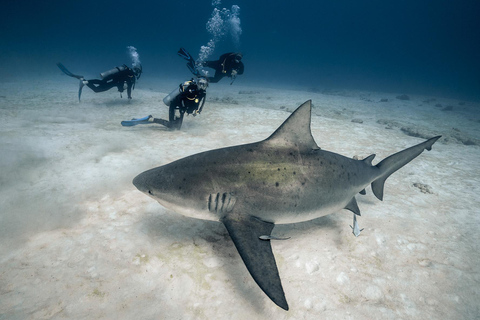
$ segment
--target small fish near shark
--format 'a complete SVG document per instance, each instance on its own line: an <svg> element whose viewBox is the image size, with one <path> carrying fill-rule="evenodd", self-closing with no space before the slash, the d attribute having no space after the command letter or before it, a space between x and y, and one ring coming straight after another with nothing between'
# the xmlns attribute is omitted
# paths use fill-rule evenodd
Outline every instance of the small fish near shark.
<svg viewBox="0 0 480 320"><path fill-rule="evenodd" d="M284 240L270 235L275 225L307 221L345 209L354 212L353 232L357 237L360 231L354 215L361 215L355 197L370 184L374 194L379 200L383 199L385 180L393 173L421 154L425 149L429 151L440 136L434 137L390 156L376 165L372 165L374 154L360 161L320 149L314 140L311 131L311 100L298 107L272 135L263 141L202 152L144 172L134 178L133 183L138 189L159 202L162 206L189 217L222 222L226 228L253 279L269 298L282 309L289 310L271 246L271 240Z"/></svg>

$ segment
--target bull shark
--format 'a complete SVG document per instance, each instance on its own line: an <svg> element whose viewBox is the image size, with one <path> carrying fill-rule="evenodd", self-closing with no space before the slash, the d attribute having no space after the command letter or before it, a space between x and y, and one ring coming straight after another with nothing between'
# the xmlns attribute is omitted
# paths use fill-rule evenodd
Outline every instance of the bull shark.
<svg viewBox="0 0 480 320"><path fill-rule="evenodd" d="M320 149L313 138L311 131L311 99L297 108L272 135L263 141L212 150L192 155L144 172L134 178L133 183L139 190L156 200L163 206L188 217L222 222L226 228L248 270L256 283L273 302L285 310L289 310L271 246L271 240L280 239L270 235L276 224L287 224L312 220L345 209L360 216L360 210L354 197L359 193L364 194L366 186L371 185L374 194L379 200L383 199L385 180L393 173L421 154L425 149L429 150L441 136L434 137L388 157L376 165L372 165L374 154L360 161Z"/></svg>

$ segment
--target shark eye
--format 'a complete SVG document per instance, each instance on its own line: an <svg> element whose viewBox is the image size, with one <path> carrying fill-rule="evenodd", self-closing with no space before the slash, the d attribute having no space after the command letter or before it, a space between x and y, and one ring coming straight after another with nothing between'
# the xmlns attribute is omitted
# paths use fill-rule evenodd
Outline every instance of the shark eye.
<svg viewBox="0 0 480 320"><path fill-rule="evenodd" d="M148 189L148 193L153 196L153 193L149 190Z"/></svg>

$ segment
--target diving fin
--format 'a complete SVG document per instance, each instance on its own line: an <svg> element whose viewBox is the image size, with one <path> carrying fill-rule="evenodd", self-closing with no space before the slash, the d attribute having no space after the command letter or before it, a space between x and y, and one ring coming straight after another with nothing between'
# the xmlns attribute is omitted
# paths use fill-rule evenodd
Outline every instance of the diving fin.
<svg viewBox="0 0 480 320"><path fill-rule="evenodd" d="M79 88L78 95L79 103L81 99L82 90L84 86L85 85L83 80L81 79L79 83Z"/></svg>
<svg viewBox="0 0 480 320"><path fill-rule="evenodd" d="M197 68L196 63L192 56L191 56L182 46L177 53L178 55L188 61L187 66L193 75L198 76L196 77L200 76L200 73Z"/></svg>
<svg viewBox="0 0 480 320"><path fill-rule="evenodd" d="M80 80L82 80L84 79L83 76L79 75L76 75L72 73L67 69L66 68L63 64L59 63L57 63L57 65L63 73L67 75L68 76L76 78Z"/></svg>
<svg viewBox="0 0 480 320"><path fill-rule="evenodd" d="M122 121L121 124L123 126L134 126L138 124L147 124L152 122L153 121L148 121L153 117L150 115L139 119L133 118L132 120Z"/></svg>
<svg viewBox="0 0 480 320"><path fill-rule="evenodd" d="M193 61L193 57L182 47L182 49L181 47L177 53L178 55L186 60L191 61Z"/></svg>
<svg viewBox="0 0 480 320"><path fill-rule="evenodd" d="M192 72L192 74L198 77L200 76L200 73L197 68L194 62L190 61L187 65L188 69Z"/></svg>

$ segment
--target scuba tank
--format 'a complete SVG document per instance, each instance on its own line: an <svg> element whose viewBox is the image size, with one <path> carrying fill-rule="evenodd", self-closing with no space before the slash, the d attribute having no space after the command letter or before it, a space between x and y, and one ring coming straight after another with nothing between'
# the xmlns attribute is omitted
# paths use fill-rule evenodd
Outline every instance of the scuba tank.
<svg viewBox="0 0 480 320"><path fill-rule="evenodd" d="M175 89L163 99L163 102L166 104L164 105L170 106L171 102L180 94L180 92L179 88L177 88Z"/></svg>
<svg viewBox="0 0 480 320"><path fill-rule="evenodd" d="M118 73L126 70L127 68L127 66L125 65L122 66L113 68L113 69L100 73L101 78L104 79L108 77L110 77Z"/></svg>

